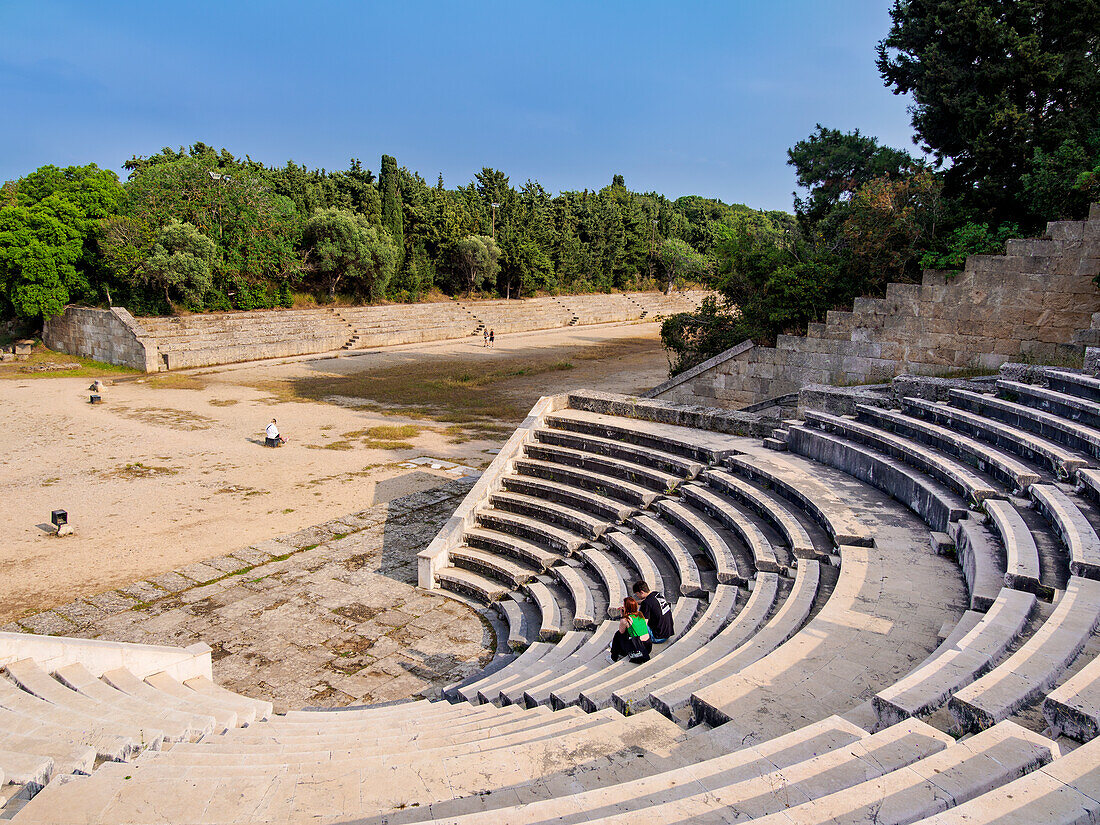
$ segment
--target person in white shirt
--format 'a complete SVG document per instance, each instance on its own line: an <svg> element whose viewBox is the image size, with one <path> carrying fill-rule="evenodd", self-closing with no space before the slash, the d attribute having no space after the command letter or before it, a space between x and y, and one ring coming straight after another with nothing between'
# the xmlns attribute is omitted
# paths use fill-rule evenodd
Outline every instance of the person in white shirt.
<svg viewBox="0 0 1100 825"><path fill-rule="evenodd" d="M286 439L281 436L278 429L276 419L273 418L270 423L266 428L265 435L265 446L277 447L285 443Z"/></svg>

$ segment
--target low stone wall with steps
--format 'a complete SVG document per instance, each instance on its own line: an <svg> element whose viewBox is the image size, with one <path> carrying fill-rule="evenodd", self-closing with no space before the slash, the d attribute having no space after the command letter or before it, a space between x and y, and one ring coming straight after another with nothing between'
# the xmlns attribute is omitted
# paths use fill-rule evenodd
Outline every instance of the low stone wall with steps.
<svg viewBox="0 0 1100 825"><path fill-rule="evenodd" d="M70 307L60 316L46 322L44 340L51 349L150 372L346 350L466 338L491 330L498 334L568 327L580 324L649 321L697 308L707 293L698 289L667 294L649 293L539 297L530 299L478 301L458 300L429 303L324 308L300 310L262 310L134 319L126 310Z"/></svg>
<svg viewBox="0 0 1100 825"><path fill-rule="evenodd" d="M1009 240L1005 255L970 255L961 274L927 270L920 284L889 283L885 299L857 297L850 312L828 311L826 323L810 323L805 336L780 335L774 348L743 343L654 388L646 395L668 401L734 409L793 392L809 384L855 385L885 382L904 372L934 375L960 370L996 370L1002 363L1019 360L1051 364L1080 356L1085 346L1100 344L1100 325L1092 317L1100 308L1100 291L1092 281L1100 272L1100 204L1093 205L1088 220L1051 222L1043 239Z"/></svg>

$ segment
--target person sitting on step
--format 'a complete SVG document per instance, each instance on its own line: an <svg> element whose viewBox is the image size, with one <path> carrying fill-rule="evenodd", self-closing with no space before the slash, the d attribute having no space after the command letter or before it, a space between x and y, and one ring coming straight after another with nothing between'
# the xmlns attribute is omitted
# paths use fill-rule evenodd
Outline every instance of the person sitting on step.
<svg viewBox="0 0 1100 825"><path fill-rule="evenodd" d="M625 657L635 663L642 663L649 660L652 649L652 641L648 625L639 611L639 606L636 600L627 596L623 601L622 616L618 629L612 639L607 660L613 663Z"/></svg>
<svg viewBox="0 0 1100 825"><path fill-rule="evenodd" d="M640 612L651 630L654 644L664 643L675 634L672 609L661 593L650 590L648 584L642 580L633 583L632 590L635 599L639 602Z"/></svg>
<svg viewBox="0 0 1100 825"><path fill-rule="evenodd" d="M273 418L270 423L266 428L265 433L265 446L272 447L278 447L287 441L281 436L278 429L276 419Z"/></svg>

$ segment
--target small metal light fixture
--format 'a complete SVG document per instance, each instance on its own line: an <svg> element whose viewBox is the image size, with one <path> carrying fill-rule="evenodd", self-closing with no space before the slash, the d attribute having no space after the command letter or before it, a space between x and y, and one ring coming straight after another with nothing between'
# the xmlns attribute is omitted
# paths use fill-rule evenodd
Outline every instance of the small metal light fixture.
<svg viewBox="0 0 1100 825"><path fill-rule="evenodd" d="M59 528L68 523L67 511L60 509L51 511L51 521L55 527Z"/></svg>

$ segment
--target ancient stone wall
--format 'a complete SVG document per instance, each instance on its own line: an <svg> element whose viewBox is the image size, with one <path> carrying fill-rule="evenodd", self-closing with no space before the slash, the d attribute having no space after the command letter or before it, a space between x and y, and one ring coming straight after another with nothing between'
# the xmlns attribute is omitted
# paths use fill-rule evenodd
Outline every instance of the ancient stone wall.
<svg viewBox="0 0 1100 825"><path fill-rule="evenodd" d="M100 309L69 306L62 315L45 321L42 341L51 349L68 354L91 358L102 362L126 366L145 371L157 371L159 358L155 342L127 310L120 308Z"/></svg>
<svg viewBox="0 0 1100 825"><path fill-rule="evenodd" d="M696 289L665 294L657 292L549 297L504 301L448 301L407 304L215 313L133 319L124 309L100 310L69 307L62 316L47 323L46 342L50 348L149 371L166 370L320 353L341 349L349 350L478 336L491 329L498 334L567 327L582 324L651 320L697 308L707 293Z"/></svg>
<svg viewBox="0 0 1100 825"><path fill-rule="evenodd" d="M780 335L774 348L754 346L748 341L649 391L648 396L676 403L697 404L735 409L796 391L809 384L853 385L885 382L902 373L941 375L968 369L995 370L1004 362L1022 360L1051 364L1080 356L1086 344L1093 344L1092 315L1100 310L1100 292L1092 280L1100 271L1100 205L1093 205L1088 221L1050 223L1043 239L1009 241L1005 255L970 256L962 273L925 271L921 284L889 284L885 299L857 298L850 312L828 311L825 323L810 323L805 336Z"/></svg>

